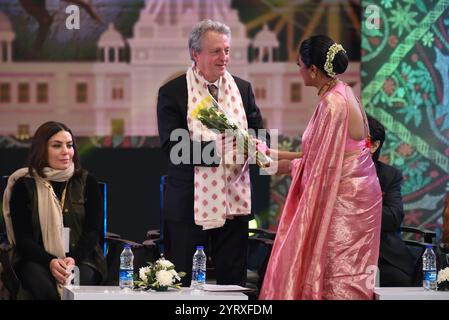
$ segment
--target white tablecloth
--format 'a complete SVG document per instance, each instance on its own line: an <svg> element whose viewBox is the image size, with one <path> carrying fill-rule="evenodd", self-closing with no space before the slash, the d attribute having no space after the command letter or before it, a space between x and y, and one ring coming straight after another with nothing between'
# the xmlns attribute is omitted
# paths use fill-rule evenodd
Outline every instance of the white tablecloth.
<svg viewBox="0 0 449 320"><path fill-rule="evenodd" d="M420 287L375 287L375 299L378 300L449 300L449 292L439 291L426 291Z"/></svg>
<svg viewBox="0 0 449 320"><path fill-rule="evenodd" d="M63 291L62 300L248 300L248 296L241 292L212 292L193 290L189 288L174 289L170 288L165 292L143 291L123 290L116 286L66 286Z"/></svg>

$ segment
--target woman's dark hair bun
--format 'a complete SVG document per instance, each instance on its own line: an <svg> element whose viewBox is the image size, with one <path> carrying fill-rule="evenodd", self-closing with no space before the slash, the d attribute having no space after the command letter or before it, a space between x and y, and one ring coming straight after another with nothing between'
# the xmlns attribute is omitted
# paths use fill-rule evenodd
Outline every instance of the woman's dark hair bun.
<svg viewBox="0 0 449 320"><path fill-rule="evenodd" d="M327 36L323 35L316 35L304 40L301 44L299 52L303 62L308 69L312 64L326 74L324 67L326 61L328 49L336 42ZM345 72L347 68L349 61L348 57L345 51L339 51L335 56L332 62L333 67L333 71L337 74L341 74Z"/></svg>
<svg viewBox="0 0 449 320"><path fill-rule="evenodd" d="M348 66L348 62L349 62L346 52L342 51L340 51L335 55L332 65L333 63L333 69L336 74L341 74L345 72Z"/></svg>

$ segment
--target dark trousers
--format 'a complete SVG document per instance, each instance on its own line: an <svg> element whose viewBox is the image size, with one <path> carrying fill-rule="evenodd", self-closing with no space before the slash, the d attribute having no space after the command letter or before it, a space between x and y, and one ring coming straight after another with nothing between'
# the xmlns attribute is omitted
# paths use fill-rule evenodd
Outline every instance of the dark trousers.
<svg viewBox="0 0 449 320"><path fill-rule="evenodd" d="M165 255L167 259L174 263L176 271L182 271L186 272L186 276L182 278L182 282L183 286L190 286L192 265L193 256L196 250L196 245L201 245L205 246L205 252L211 256L215 270L217 284L231 284L244 286L246 284L247 260L248 232L248 222L246 217L236 217L231 220L226 220L224 227L203 231L201 227L192 223L178 222L167 220L164 221L164 241ZM207 264L207 268L211 267Z"/></svg>
<svg viewBox="0 0 449 320"><path fill-rule="evenodd" d="M57 300L59 297L56 287L56 281L50 271L50 268L38 263L31 261L23 261L15 268L22 285L24 289L29 291L32 296L35 300ZM80 276L80 285L96 285L100 283L101 277L99 273L91 267L84 264L79 264Z"/></svg>

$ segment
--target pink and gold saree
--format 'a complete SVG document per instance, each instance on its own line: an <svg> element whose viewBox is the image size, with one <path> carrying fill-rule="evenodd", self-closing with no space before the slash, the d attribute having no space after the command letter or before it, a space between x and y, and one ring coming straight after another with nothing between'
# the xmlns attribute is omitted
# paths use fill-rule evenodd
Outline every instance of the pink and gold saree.
<svg viewBox="0 0 449 320"><path fill-rule="evenodd" d="M365 141L353 141L348 134L348 101L344 83L339 82L334 88L323 96L312 117L303 135L302 147L304 155L292 171L292 181L278 229L259 299L372 299L379 249L382 202L381 191L369 149L365 145Z"/></svg>

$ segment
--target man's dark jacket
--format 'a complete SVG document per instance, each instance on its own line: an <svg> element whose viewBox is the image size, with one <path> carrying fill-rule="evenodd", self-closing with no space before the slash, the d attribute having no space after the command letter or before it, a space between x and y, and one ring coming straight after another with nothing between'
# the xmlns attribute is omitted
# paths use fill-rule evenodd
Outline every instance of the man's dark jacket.
<svg viewBox="0 0 449 320"><path fill-rule="evenodd" d="M193 165L193 152L191 152L190 159L190 164L173 164L170 159L170 152L172 148L179 141L170 141L170 136L173 130L178 129L184 129L188 132L187 119L187 84L186 75L184 74L162 86L159 91L157 107L159 136L162 150L167 158L168 165L163 217L165 219L175 221L194 222L193 208L194 202L194 169L195 165L208 166L218 166L220 159L216 154L214 164L205 164L201 158L202 163ZM247 119L249 129L263 129L261 113L256 104L252 88L250 83L244 80L234 76L235 81L240 92ZM209 142L194 142L188 139L190 146L190 150L199 150L194 147L204 148ZM254 204L254 192L251 192L252 203ZM253 207L251 213L248 218L253 218ZM202 144L199 146L193 146L193 144Z"/></svg>
<svg viewBox="0 0 449 320"><path fill-rule="evenodd" d="M380 184L383 198L382 215L380 254L379 258L382 258L390 264L401 270L409 275L414 275L415 264L410 253L402 239L399 230L404 217L403 205L401 191L402 173L395 168L379 161L375 161L376 169ZM382 264L379 264L380 271L382 277Z"/></svg>

